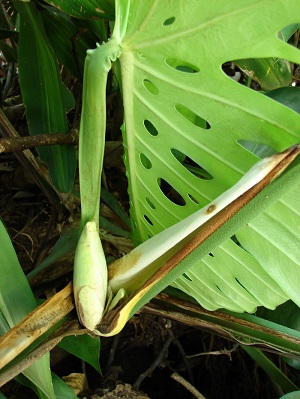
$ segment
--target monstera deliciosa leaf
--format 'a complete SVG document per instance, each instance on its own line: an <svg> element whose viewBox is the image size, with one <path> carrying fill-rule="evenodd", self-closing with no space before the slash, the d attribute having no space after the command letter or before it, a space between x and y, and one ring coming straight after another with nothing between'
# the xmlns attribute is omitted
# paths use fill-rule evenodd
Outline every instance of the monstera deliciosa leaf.
<svg viewBox="0 0 300 399"><path fill-rule="evenodd" d="M274 0L271 6L269 1L263 0L250 2L245 0L221 2L217 1L174 0L170 1L134 1L117 3L117 20L114 37L120 44L120 67L125 116L124 134L125 160L128 178L134 241L137 245L198 210L236 183L259 158L248 149L250 144L257 146L264 145L278 152L299 141L300 118L298 114L263 95L237 83L223 72L221 64L236 59L276 57L300 64L300 51L280 40L278 33L283 27L300 22L300 12L297 0ZM193 296L207 309L226 308L230 310L252 312L260 304L272 309L290 297L300 306L298 287L300 282L298 269L300 265L299 246L299 206L300 182L297 186L277 203L237 234L235 239L228 240L201 261L196 261L191 269L172 284Z"/></svg>

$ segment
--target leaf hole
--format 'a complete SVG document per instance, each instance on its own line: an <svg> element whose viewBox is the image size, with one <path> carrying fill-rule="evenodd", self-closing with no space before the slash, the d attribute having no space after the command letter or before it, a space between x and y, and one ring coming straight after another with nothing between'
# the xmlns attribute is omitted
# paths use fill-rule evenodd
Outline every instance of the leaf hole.
<svg viewBox="0 0 300 399"><path fill-rule="evenodd" d="M262 158L270 156L276 153L276 151L272 148L264 144L253 141L239 139L241 140L237 140L237 143L248 151L260 158Z"/></svg>
<svg viewBox="0 0 300 399"><path fill-rule="evenodd" d="M142 166L146 169L150 169L152 166L152 164L148 157L142 153L140 155L140 159Z"/></svg>
<svg viewBox="0 0 300 399"><path fill-rule="evenodd" d="M147 215L144 215L144 218L149 225L153 226L153 223L152 222Z"/></svg>
<svg viewBox="0 0 300 399"><path fill-rule="evenodd" d="M200 70L198 67L188 62L181 60L173 58L167 58L165 61L168 66L180 72L192 74L194 73L198 73Z"/></svg>
<svg viewBox="0 0 300 399"><path fill-rule="evenodd" d="M196 177L202 179L207 180L211 180L214 178L213 177L210 173L195 162L185 154L180 151L176 149L171 149L171 152L174 157L180 162L185 169Z"/></svg>
<svg viewBox="0 0 300 399"><path fill-rule="evenodd" d="M158 134L158 131L152 123L148 120L144 120L144 126L150 135L155 136L159 135Z"/></svg>
<svg viewBox="0 0 300 399"><path fill-rule="evenodd" d="M300 24L298 23L294 23L296 24L293 24L286 26L279 31L277 35L279 39L294 45L297 39L297 30L299 30L300 28Z"/></svg>
<svg viewBox="0 0 300 399"><path fill-rule="evenodd" d="M246 76L239 67L239 65L237 65L233 62L231 61L223 63L222 66L222 70L224 74L233 80L240 84L245 85L243 86L248 86ZM251 88L255 89L255 87L253 87Z"/></svg>
<svg viewBox="0 0 300 399"><path fill-rule="evenodd" d="M183 273L182 276L189 281L193 281L192 280L186 273Z"/></svg>
<svg viewBox="0 0 300 399"><path fill-rule="evenodd" d="M163 26L168 26L173 24L175 20L175 17L172 17L168 18L163 22Z"/></svg>
<svg viewBox="0 0 300 399"><path fill-rule="evenodd" d="M145 87L148 92L154 95L158 95L159 94L159 90L158 89L150 80L146 79L144 79L143 82L144 87Z"/></svg>
<svg viewBox="0 0 300 399"><path fill-rule="evenodd" d="M240 286L250 295L253 297L253 294L239 281L236 277L235 280L239 285Z"/></svg>
<svg viewBox="0 0 300 399"><path fill-rule="evenodd" d="M183 105L179 104L176 104L175 107L176 111L186 120L194 125L203 129L210 129L210 125L206 120L202 118L187 107Z"/></svg>
<svg viewBox="0 0 300 399"><path fill-rule="evenodd" d="M199 203L197 199L193 196L190 194L188 194L188 198L194 203L197 205L199 205Z"/></svg>
<svg viewBox="0 0 300 399"><path fill-rule="evenodd" d="M270 57L266 58L235 59L233 62L229 62L222 65L223 72L228 76L240 84L256 91L269 91L281 87L288 87L292 82L292 76L291 65L287 60L274 57Z"/></svg>
<svg viewBox="0 0 300 399"><path fill-rule="evenodd" d="M224 73L228 76L232 78L237 74L235 73L239 71L237 67L234 63L235 62L230 61L228 62L224 62L226 63L222 64L222 69Z"/></svg>
<svg viewBox="0 0 300 399"><path fill-rule="evenodd" d="M165 180L161 178L160 177L157 181L160 189L165 196L172 202L177 205L181 206L185 206L186 205L185 201L181 195L176 191L174 187L173 187Z"/></svg>
<svg viewBox="0 0 300 399"><path fill-rule="evenodd" d="M213 253L209 253L209 256L214 257L214 254Z"/></svg>
<svg viewBox="0 0 300 399"><path fill-rule="evenodd" d="M152 202L148 197L146 197L146 201L149 206L151 209L155 209L156 208L154 204Z"/></svg>

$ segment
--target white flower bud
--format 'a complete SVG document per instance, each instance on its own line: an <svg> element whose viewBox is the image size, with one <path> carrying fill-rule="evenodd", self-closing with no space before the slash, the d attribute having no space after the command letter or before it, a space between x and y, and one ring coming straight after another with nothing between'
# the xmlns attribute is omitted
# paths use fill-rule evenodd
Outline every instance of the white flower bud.
<svg viewBox="0 0 300 399"><path fill-rule="evenodd" d="M97 227L95 222L88 222L85 226L81 234L76 250L74 262L74 267L73 288L77 312L80 322L88 329L92 331L100 323L105 306L107 293L107 266L102 246Z"/></svg>

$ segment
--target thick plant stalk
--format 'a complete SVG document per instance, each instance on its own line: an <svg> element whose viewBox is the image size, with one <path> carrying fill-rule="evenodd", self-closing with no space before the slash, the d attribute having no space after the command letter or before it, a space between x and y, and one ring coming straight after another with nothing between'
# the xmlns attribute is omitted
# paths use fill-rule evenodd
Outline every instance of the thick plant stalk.
<svg viewBox="0 0 300 399"><path fill-rule="evenodd" d="M106 93L107 77L111 67L111 62L116 60L121 55L121 44L124 34L130 5L130 1L116 0L116 19L113 35L109 42L101 45L97 44L97 49L88 50L85 63L82 110L79 140L79 170L81 205L81 227L82 231L76 251L74 265L74 292L75 302L79 318L82 324L90 330L94 330L96 326L101 320L106 301L107 287L107 266L101 242L99 236L99 217L101 176L104 152L106 124Z"/></svg>
<svg viewBox="0 0 300 399"><path fill-rule="evenodd" d="M81 201L81 210L82 216L81 225L82 231L75 254L74 267L74 292L75 302L79 319L84 326L90 330L94 330L96 326L101 320L106 301L107 285L107 266L99 234L99 215L101 176L105 141L106 119L106 90L107 76L111 66L111 61L116 59L120 51L116 40L112 40L108 43L97 45L96 49L88 51L85 66L82 112L79 141L79 170Z"/></svg>
<svg viewBox="0 0 300 399"><path fill-rule="evenodd" d="M101 176L103 161L105 140L106 122L106 93L107 75L111 68L111 60L116 58L118 53L118 45L112 40L100 46L93 50L88 50L85 65L83 92L82 112L79 139L79 172L81 203L81 211L82 217L81 226L83 229L87 222L94 221L99 229L99 212L100 196Z"/></svg>

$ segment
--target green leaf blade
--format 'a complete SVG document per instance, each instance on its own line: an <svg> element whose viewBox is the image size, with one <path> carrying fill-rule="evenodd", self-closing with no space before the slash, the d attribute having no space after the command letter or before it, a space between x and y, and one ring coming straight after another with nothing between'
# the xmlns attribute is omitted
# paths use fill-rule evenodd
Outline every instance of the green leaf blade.
<svg viewBox="0 0 300 399"><path fill-rule="evenodd" d="M0 250L1 277L0 282L0 313L2 313L7 323L0 323L0 335L4 334L7 330L8 325L11 328L36 307L36 302L27 280L22 270L11 242L9 237L3 224L0 219L1 252ZM23 375L28 379L39 389L44 392L47 397L51 399L55 399L52 383L50 369L50 359L49 354L46 354L23 372Z"/></svg>
<svg viewBox="0 0 300 399"><path fill-rule="evenodd" d="M32 3L15 2L15 6L20 14L19 65L20 83L23 97L26 107L30 134L51 133L67 133L68 129L66 117L66 112L74 107L74 100L72 95L63 84L60 76L56 59L54 57L42 24L41 18L34 7ZM73 186L74 177L76 165L76 158L75 149L71 146L62 146L40 147L39 150L41 157L48 165L51 177L57 188L62 192L70 192Z"/></svg>
<svg viewBox="0 0 300 399"><path fill-rule="evenodd" d="M70 2L67 0L46 0L47 3L58 8L68 14L72 16L77 18L88 19L103 18L113 20L114 18L114 0L102 0L98 1L94 0L78 0L75 2Z"/></svg>
<svg viewBox="0 0 300 399"><path fill-rule="evenodd" d="M223 308L236 312L242 312L246 311L250 313L254 312L258 306L265 306L266 308L273 309L281 303L286 301L288 297L279 286L264 270L256 259L237 245L231 240L227 240L212 252L213 254L205 256L202 261L195 263L184 275L171 284L173 287L178 288L190 294L193 290L193 296L205 309L212 310ZM185 276L189 277L191 281L184 281ZM207 297L211 298L210 303L207 302Z"/></svg>
<svg viewBox="0 0 300 399"><path fill-rule="evenodd" d="M100 337L93 338L88 335L82 335L80 336L72 336L66 337L62 340L58 346L72 354L77 357L88 363L93 367L100 373L99 355L100 355Z"/></svg>
<svg viewBox="0 0 300 399"><path fill-rule="evenodd" d="M237 234L239 240L246 250L253 254L268 274L278 283L288 296L300 307L300 297L299 292L300 276L299 272L300 262L299 263L300 255L299 248L300 232L298 220L300 216L299 203L298 199L300 194L300 186L299 184L294 187L278 202L270 207L266 212L259 215Z"/></svg>

